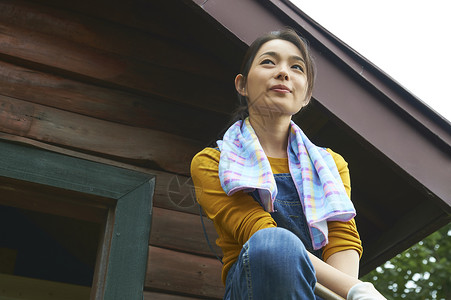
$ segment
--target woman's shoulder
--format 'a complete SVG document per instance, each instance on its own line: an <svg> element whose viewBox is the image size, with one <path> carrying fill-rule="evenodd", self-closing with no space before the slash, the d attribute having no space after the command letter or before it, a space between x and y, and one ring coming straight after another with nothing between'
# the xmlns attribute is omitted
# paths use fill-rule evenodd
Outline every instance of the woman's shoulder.
<svg viewBox="0 0 451 300"><path fill-rule="evenodd" d="M192 173L201 168L205 169L205 168L218 170L218 165L220 157L220 152L218 148L206 147L195 155L192 160L191 165L191 171Z"/></svg>
<svg viewBox="0 0 451 300"><path fill-rule="evenodd" d="M194 160L213 159L218 160L219 162L220 153L219 148L206 147L195 155L193 159Z"/></svg>

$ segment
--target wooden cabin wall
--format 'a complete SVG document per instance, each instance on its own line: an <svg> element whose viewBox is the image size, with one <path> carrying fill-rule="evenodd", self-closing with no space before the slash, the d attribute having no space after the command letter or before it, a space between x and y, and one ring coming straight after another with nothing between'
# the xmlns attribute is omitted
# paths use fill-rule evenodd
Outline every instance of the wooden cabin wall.
<svg viewBox="0 0 451 300"><path fill-rule="evenodd" d="M102 1L2 1L0 3L0 138L83 158L102 162L157 175L145 292L145 299L173 299L222 298L223 290L220 275L221 266L209 250L204 237L189 175L189 165L194 154L211 142L226 123L234 102L233 78L236 68L219 60L213 48L197 43L196 34L212 34L211 29L202 28L192 22L187 26L185 4L179 1L126 1L115 5ZM205 226L213 244L217 234L208 219Z"/></svg>

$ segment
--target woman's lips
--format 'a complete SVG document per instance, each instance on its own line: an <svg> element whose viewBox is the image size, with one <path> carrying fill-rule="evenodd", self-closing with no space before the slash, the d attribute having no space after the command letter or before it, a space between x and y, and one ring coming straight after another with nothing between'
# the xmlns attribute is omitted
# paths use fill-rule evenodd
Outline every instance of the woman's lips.
<svg viewBox="0 0 451 300"><path fill-rule="evenodd" d="M284 85L275 85L270 88L270 90L280 93L291 93L291 90L287 87Z"/></svg>

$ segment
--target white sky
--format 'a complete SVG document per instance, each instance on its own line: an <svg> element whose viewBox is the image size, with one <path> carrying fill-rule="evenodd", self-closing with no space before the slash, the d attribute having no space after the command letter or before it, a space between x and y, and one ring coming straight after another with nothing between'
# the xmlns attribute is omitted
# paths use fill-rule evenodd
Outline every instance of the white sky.
<svg viewBox="0 0 451 300"><path fill-rule="evenodd" d="M434 110L451 122L451 98L450 94L451 86L451 0L432 0L428 1L408 0L380 0L374 1L351 0L290 0L310 17L377 66Z"/></svg>

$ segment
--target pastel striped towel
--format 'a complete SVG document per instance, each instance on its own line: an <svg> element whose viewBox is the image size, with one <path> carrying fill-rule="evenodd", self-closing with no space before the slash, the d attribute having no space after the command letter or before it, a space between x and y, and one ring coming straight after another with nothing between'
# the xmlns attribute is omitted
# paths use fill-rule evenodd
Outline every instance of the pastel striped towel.
<svg viewBox="0 0 451 300"><path fill-rule="evenodd" d="M291 121L291 127L287 151L290 171L305 213L314 249L319 249L328 243L328 232L327 221L348 221L354 217L356 213L353 204L347 195L332 156L323 148L315 146L295 123ZM249 118L245 118L244 124L241 120L233 124L226 132L222 140L216 141L221 152L219 164L219 176L222 187L228 196L238 191L250 192L257 188L264 209L269 212L274 212L273 203L277 196L277 186L268 160L250 123Z"/></svg>

